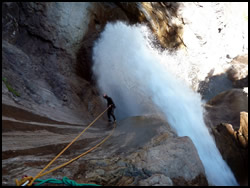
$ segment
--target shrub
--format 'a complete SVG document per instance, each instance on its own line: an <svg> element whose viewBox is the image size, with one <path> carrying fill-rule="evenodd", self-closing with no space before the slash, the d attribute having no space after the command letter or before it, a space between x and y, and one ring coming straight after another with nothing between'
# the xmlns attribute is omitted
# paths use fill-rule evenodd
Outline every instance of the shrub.
<svg viewBox="0 0 250 188"><path fill-rule="evenodd" d="M16 91L8 84L7 79L8 78L3 77L2 79L8 89L8 91L12 92L13 94L19 97L20 97L20 94Z"/></svg>

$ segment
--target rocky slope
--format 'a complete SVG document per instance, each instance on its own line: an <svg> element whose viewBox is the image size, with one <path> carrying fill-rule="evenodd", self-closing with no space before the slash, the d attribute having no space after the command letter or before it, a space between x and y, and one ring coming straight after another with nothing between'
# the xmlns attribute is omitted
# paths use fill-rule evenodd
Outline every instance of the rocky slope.
<svg viewBox="0 0 250 188"><path fill-rule="evenodd" d="M2 139L2 185L14 185L14 178L20 179L24 174L35 176L54 156L101 112L106 108L95 85L95 79L91 71L92 61L92 47L107 23L119 20L132 24L144 23L150 27L155 35L155 45L162 49L168 48L172 53L179 49L190 50L194 49L194 40L189 40L190 31L201 46L208 50L211 46L205 33L200 26L196 27L187 11L188 6L195 8L199 12L209 12L210 6L200 3L176 3L172 2L138 3L125 3L37 2L3 2L2 7ZM103 185L207 185L204 169L192 141L187 137L179 137L172 131L167 122L158 117L145 116L129 118L118 122L114 135L98 149L64 168L42 178L60 178L66 176L80 183L95 183ZM58 159L58 163L63 162L85 151L110 133L112 126L105 123L106 116L103 116L63 157ZM237 50L227 50L228 56L222 52L221 56L229 61L233 60L231 69L228 69L227 76L233 83L233 87L241 88L246 87L247 70L242 74L242 66L248 70L246 60L242 63L241 59L232 59L237 55L246 54L247 45L243 41L243 46L237 45ZM214 126L223 123L230 123L239 129L238 111L223 111L224 107L217 107L211 103L208 118ZM220 40L232 37L226 34L226 29L232 27L229 20L220 18L224 13L230 15L225 7L220 4L214 4L215 9L218 13L218 21L221 27L216 32ZM237 99L229 99L234 101L246 99L240 95ZM216 109L225 113L217 117ZM227 96L222 96L219 101L227 100ZM227 114L238 114L230 119ZM246 41L240 35L238 40ZM226 159L235 154L227 154ZM213 87L206 83L208 89ZM213 73L207 79L212 79ZM235 167L240 163L234 162Z"/></svg>
<svg viewBox="0 0 250 188"><path fill-rule="evenodd" d="M90 77L85 73L89 72L89 68L79 67L81 63L87 66L87 62L77 61L77 53L82 42L81 41L87 31L88 20L83 10L88 8L88 4L54 3L4 3L3 6L3 66L3 75L14 90L15 89L20 95L20 97L12 96L11 94L3 92L3 97L8 101L16 100L22 107L53 118L53 113L49 113L50 110L59 109L59 111L74 114L78 111L79 122L84 122L92 115L96 115L95 111L100 112L97 107L100 102L97 96L97 92L89 83ZM54 117L57 119L64 116L61 114Z"/></svg>
<svg viewBox="0 0 250 188"><path fill-rule="evenodd" d="M172 51L182 48L186 49L191 56L199 56L204 53L203 61L207 59L209 65L214 63L209 62L211 60L207 49L213 49L209 42L209 37L203 29L208 27L201 27L193 21L188 10L195 10L195 14L213 13L215 9L218 13L214 19L222 25L221 32L214 33L212 29L218 25L213 25L209 28L216 38L222 41L229 41L221 49L231 47L231 41L226 40L231 34L235 36L235 32L229 33L232 24L238 20L235 19L230 22L231 17L230 13L234 11L233 6L229 3L222 4L218 3L213 4L193 3L170 3L166 2L152 3L82 3L78 2L74 3L38 3L26 3L10 2L8 3L3 3L2 22L2 36L3 40L2 45L2 75L7 81L20 95L20 97L10 96L3 92L4 97L7 97L6 101L18 100L22 107L26 107L27 111L33 105L32 111L36 111L37 108L42 107L53 110L55 108L73 112L79 111L77 118L83 121L91 117L95 116L102 111L102 101L98 98L99 94L94 85L95 79L92 74L92 48L95 41L104 28L107 22L112 22L119 20L132 24L143 23L149 26L155 34L155 43L158 47L165 48ZM242 39L245 31L243 26L238 43L233 45L237 50L238 55L246 54L247 45ZM237 85L235 74L239 68L242 70L242 65L234 64L230 70L229 78ZM219 55L221 60L230 61L234 57L236 52L230 49L230 53L226 55L223 50ZM204 50L202 51L195 49L196 42ZM216 76L216 71L208 77ZM242 10L242 15L238 15L243 17L246 12ZM240 79L244 79L247 75L243 74ZM188 40L195 37L192 43ZM192 78L193 82L197 82L196 78ZM37 113L43 113L42 111L38 109ZM44 113L51 118L51 114ZM245 65L244 72L248 70ZM212 83L208 88L213 88ZM206 72L210 70L208 65ZM243 20L242 24L244 27L245 23ZM190 59L190 61L195 61L195 59ZM195 88L196 83L192 86ZM204 90L203 86L200 90Z"/></svg>
<svg viewBox="0 0 250 188"><path fill-rule="evenodd" d="M153 185L157 184L162 185L207 185L204 169L197 152L191 140L187 137L177 137L166 122L156 117L148 116L131 118L118 122L114 133L111 138L97 149L69 165L43 177L41 179L52 178L50 177L59 178L66 176L80 183L94 183L104 185ZM40 117L32 113L23 112L22 114L15 114L15 119L9 114L3 117L2 137L4 141L2 155L2 166L3 172L2 181L2 185L14 185L14 179L20 179L24 175L29 175L34 176L58 153L86 126L53 121L44 117ZM112 125L99 121L92 127L63 154L52 167L71 159L91 148L111 132ZM4 112L12 107L4 105ZM11 109L13 113L19 109Z"/></svg>
<svg viewBox="0 0 250 188"><path fill-rule="evenodd" d="M235 89L223 92L208 101L205 107L207 112L206 117L207 124L210 128L213 135L214 135L217 146L221 153L223 158L228 164L231 168L235 175L238 181L243 185L248 184L248 128L248 98L247 94L242 91L242 89Z"/></svg>
<svg viewBox="0 0 250 188"><path fill-rule="evenodd" d="M14 178L20 179L25 174L34 176L46 164L95 117L104 110L104 106L95 87L91 71L92 51L93 43L108 21L122 20L131 23L147 21L143 15L140 19L140 12L137 4L116 3L14 3L3 3L2 21L3 25L2 58L3 62L2 67L3 78L2 85L3 148L2 155L3 161L2 166L3 170L2 185L14 185ZM178 138L164 121L145 117L139 117L122 121L117 124L117 129L111 139L94 152L64 168L44 177L50 177L59 178L63 176L67 176L79 182L91 182L103 185L207 185L204 169L193 144L189 138ZM110 132L110 128L101 119L67 152L57 161L62 162L88 149ZM155 158L162 158L162 163L157 163L153 166L146 166ZM173 159L165 164L168 157ZM165 8L166 4L158 4ZM161 154L154 152L162 150ZM183 169L176 172L176 168ZM145 161L139 164L138 161Z"/></svg>

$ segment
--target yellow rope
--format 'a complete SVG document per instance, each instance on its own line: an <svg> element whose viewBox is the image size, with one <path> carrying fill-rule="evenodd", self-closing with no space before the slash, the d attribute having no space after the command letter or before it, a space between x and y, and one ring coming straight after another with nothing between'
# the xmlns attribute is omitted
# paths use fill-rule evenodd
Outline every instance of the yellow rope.
<svg viewBox="0 0 250 188"><path fill-rule="evenodd" d="M31 177L31 176L23 178L20 182L16 179L16 185L18 186L22 185L27 181L29 181L28 186L31 186L36 179L47 174L51 172L67 165L74 161L82 156L86 155L88 153L103 143L113 134L115 126L114 127L112 133L101 142L86 152L85 152L77 157L49 171L45 173L43 173L55 160L63 154L66 150L67 149L84 133L89 127L93 125L95 121L96 121L108 110L110 106L100 114L95 120L90 123L88 127L87 127L74 139L53 159L50 163L35 176L35 178Z"/></svg>
<svg viewBox="0 0 250 188"><path fill-rule="evenodd" d="M31 176L27 176L29 177L25 177L19 181L16 179L16 185L19 186L23 185L24 184L28 181L28 182L32 181L33 177Z"/></svg>
<svg viewBox="0 0 250 188"><path fill-rule="evenodd" d="M102 144L113 134L115 127L114 125L114 127L110 135L109 135L99 143L87 151L83 153L71 160L57 167L55 167L55 168L40 175L38 178L47 174L54 171L67 165L78 159L83 156L90 152Z"/></svg>

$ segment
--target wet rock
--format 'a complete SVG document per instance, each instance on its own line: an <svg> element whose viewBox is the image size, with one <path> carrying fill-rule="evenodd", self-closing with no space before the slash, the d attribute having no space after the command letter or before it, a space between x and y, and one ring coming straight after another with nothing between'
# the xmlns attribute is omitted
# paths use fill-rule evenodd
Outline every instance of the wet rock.
<svg viewBox="0 0 250 188"><path fill-rule="evenodd" d="M124 166L117 165L117 161L116 163L112 158L107 158L106 160L108 161L109 165L99 168L101 167L94 165L93 167L93 164L90 160L89 164L86 160L87 169L89 169L86 173L85 177L87 182L94 182L101 185L116 185L120 186L135 185L137 184L139 179L145 178L147 177L142 170L137 169L134 165L130 163L128 159L123 159L127 161L123 163L127 164ZM78 178L83 178L82 176L78 176ZM96 170L92 170L92 169L101 168ZM92 165L92 166L90 166L90 162Z"/></svg>
<svg viewBox="0 0 250 188"><path fill-rule="evenodd" d="M40 37L46 41L50 41L57 48L62 48L68 51L73 52L78 48L81 40L87 30L89 22L89 11L86 10L93 8L91 3L83 3L79 2L71 3L63 2L65 3L53 2L49 2L45 3L39 2L35 2L33 3L20 3L20 7L22 11L20 11L20 25L27 28L27 30L31 35Z"/></svg>
<svg viewBox="0 0 250 188"><path fill-rule="evenodd" d="M117 122L117 127L114 134L102 145L87 155L70 164L47 175L42 178L43 179L54 177L54 178L61 179L65 176L77 182L93 183L101 185L132 186L148 184L149 185L180 185L184 182L189 185L194 181L199 185L207 185L205 177L197 179L197 174L204 174L204 169L198 156L198 154L191 140L187 137L183 137L179 138L162 119L157 119L156 116L136 117ZM63 125L62 122L53 122L46 119L41 119L35 126L30 123L19 121L22 128L15 130L16 125L10 123L14 120L4 121L4 127L3 140L5 140L3 147L5 149L3 155L3 180L10 186L14 176L20 178L24 171L29 175L34 176L47 164L66 146L65 144L72 140L82 128L78 126ZM102 140L104 136L109 134L108 130L103 131L105 126L104 122L100 122L99 129L92 129L84 134L84 136L77 141L57 160L56 164L58 165L66 162L89 149ZM21 132L25 137L19 137L19 141L22 145L12 143L11 139L16 140ZM132 138L128 136L134 132L138 135ZM41 140L39 136L47 138ZM34 131L25 131L28 128ZM29 118L35 115L29 114ZM140 134L144 135L143 140ZM54 138L58 142L53 142ZM182 181L177 180L181 177ZM14 174L9 172L11 171L16 173ZM25 116L25 112L21 113ZM121 144L124 145L120 149Z"/></svg>
<svg viewBox="0 0 250 188"><path fill-rule="evenodd" d="M248 85L248 54L243 55L235 57L231 62L230 61L231 66L227 71L227 75L230 80L232 81L235 88L240 88L247 87Z"/></svg>
<svg viewBox="0 0 250 188"><path fill-rule="evenodd" d="M113 22L117 20L122 20L129 23L147 23L154 32L159 42L155 42L157 46L166 47L174 49L185 46L187 41L183 41L183 26L190 21L179 15L180 4L175 2L167 3L150 2L138 3L99 3L77 2L72 3L46 2L3 2L2 29L3 34L2 47L3 59L2 73L10 83L22 96L17 100L8 94L6 87L2 87L3 103L15 107L15 111L12 115L10 120L4 120L6 132L3 134L4 148L7 148L4 154L2 179L4 185L11 184L14 176L21 176L24 171L31 174L36 174L42 166L51 160L53 154L58 152L68 140L64 136L71 139L82 126L93 120L104 108L94 84L95 79L91 73L92 59L92 49L94 42L99 36L107 22ZM128 122L135 123L135 127L123 121L120 128L111 141L104 144L102 148L86 160L80 160L65 169L52 173L56 177L65 175L74 177L81 182L94 182L104 185L137 185L141 184L156 185L207 185L203 167L192 142L186 137L178 138L168 125L166 129L158 127L165 124L152 122L147 118L135 119ZM64 162L74 154L82 152L84 145L97 143L96 138L101 139L94 128L88 135L90 139L78 141L72 151L67 153L60 162ZM217 110L211 109L212 116L217 116L212 121L219 121L224 120L229 117L223 113L220 118L218 111L226 113L225 105L218 105ZM197 31L194 36L203 44L207 44L206 37ZM103 122L97 125L103 135L110 131ZM245 99L237 103L227 100L234 107L243 106L247 104ZM58 125L54 128L51 122L43 122L41 117L48 117L50 121L56 120ZM28 112L26 121L35 121L35 124L23 122L23 110ZM50 137L40 143L37 135ZM237 127L237 123L234 123L235 116L230 116L232 124ZM63 127L62 120L64 125L70 121L76 124ZM225 26L220 25L220 35L224 32ZM27 136L24 140L20 135L24 130ZM198 3L202 13L205 4ZM246 136L246 129L242 128L242 135ZM12 145L13 149L8 151L8 144ZM211 27L217 31L218 27ZM40 114L40 118L33 114ZM12 130L15 134L7 132ZM16 144L17 138L20 146ZM193 43L192 39L188 46ZM34 151L38 154L33 156ZM211 106L217 104L212 102ZM147 129L143 127L146 123ZM38 130L28 132L27 130ZM18 122L13 120L18 118Z"/></svg>
<svg viewBox="0 0 250 188"><path fill-rule="evenodd" d="M139 19L143 22L147 22L155 35L158 41L154 41L156 46L159 48L168 48L171 52L171 50L175 50L186 46L182 39L183 31L182 22L182 18L179 14L178 10L181 4L182 3L176 2L172 2L168 4L167 3L153 2L144 2L140 3L134 3L138 10L139 10L139 14L136 15L140 15ZM127 6L123 4L122 4L125 8ZM132 14L136 14L135 10Z"/></svg>
<svg viewBox="0 0 250 188"><path fill-rule="evenodd" d="M227 74L223 74L212 76L214 70L212 70L205 79L205 80L200 82L198 88L198 92L202 95L202 99L206 100L206 101L210 100L217 95L224 91L225 91L229 90L233 88L233 84L231 80L228 79Z"/></svg>
<svg viewBox="0 0 250 188"><path fill-rule="evenodd" d="M245 78L248 74L248 54L244 54L246 55L240 55L236 57L230 62L231 66L228 71L228 76L232 81L239 80Z"/></svg>
<svg viewBox="0 0 250 188"><path fill-rule="evenodd" d="M161 142L156 141L157 145L148 147L134 155L134 160L137 167L146 169L154 173L160 173L172 179L182 177L185 182L190 182L196 178L197 176L201 175L203 180L198 182L199 185L206 185L207 181L205 177L205 173L204 168L200 160L197 152L191 140L187 137L182 137L178 138L169 138L165 140L163 138ZM178 181L173 185L180 185ZM151 143L154 145L154 141ZM178 169L178 171L175 170Z"/></svg>
<svg viewBox="0 0 250 188"><path fill-rule="evenodd" d="M206 178L203 174L199 174L201 175L196 176L196 178L191 181L187 181L182 177L172 178L173 183L174 185L183 186L200 186L200 185L204 186L208 186L208 184Z"/></svg>
<svg viewBox="0 0 250 188"><path fill-rule="evenodd" d="M15 2L8 2L4 3L3 2L2 13L2 37L6 39L7 39L8 42L15 42L17 36L19 31L19 22L18 24L19 18L19 12L20 8L18 4Z"/></svg>
<svg viewBox="0 0 250 188"><path fill-rule="evenodd" d="M140 186L173 186L173 184L172 180L168 177L162 174L154 174L154 175L144 180L141 180L139 183Z"/></svg>
<svg viewBox="0 0 250 188"><path fill-rule="evenodd" d="M107 21L124 20L128 20L125 14L113 3L94 3L82 2L70 3L48 2L19 2L7 3L3 3L3 21L3 75L8 79L15 89L22 93L20 103L28 109L32 105L44 106L49 109L58 108L68 108L69 111L79 111L85 120L98 114L103 110L103 106L93 85L88 82L92 80L91 74L92 48L94 42L105 25Z"/></svg>
<svg viewBox="0 0 250 188"><path fill-rule="evenodd" d="M121 185L125 186L132 185L159 185L163 186L166 185L170 186L175 185L208 185L205 175L204 168L199 158L196 150L190 139L186 137L182 138L169 138L165 134L154 137L149 143L144 145L141 149L133 152L129 155L116 155L105 159L107 165L102 166L99 159L85 161L87 171L85 177L87 182L94 182L103 185ZM79 179L83 178L82 176L78 176ZM99 154L94 155L99 157ZM173 178L174 184L172 181Z"/></svg>
<svg viewBox="0 0 250 188"><path fill-rule="evenodd" d="M248 112L248 99L247 94L240 89L233 89L228 91L220 93L220 94L213 98L207 103L205 107L207 112L205 118L207 126L210 127L211 131L215 138L216 144L223 158L228 164L232 170L238 182L242 185L246 183L247 175L248 153Z"/></svg>
<svg viewBox="0 0 250 188"><path fill-rule="evenodd" d="M232 125L234 129L239 129L240 125L240 111L244 111L248 112L248 98L246 93L241 89L233 89L221 93L214 97L206 103L205 108L206 109L205 116L206 123L208 127L212 127L217 125L221 123L228 123Z"/></svg>
<svg viewBox="0 0 250 188"><path fill-rule="evenodd" d="M243 136L242 137L240 132L233 129L232 125L224 123L222 123L211 129L215 138L216 144L223 158L228 164L232 170L236 178L241 185L243 181L247 178L247 177L248 171L247 173L248 155L248 148L246 148L247 143L246 142L245 138Z"/></svg>
<svg viewBox="0 0 250 188"><path fill-rule="evenodd" d="M241 88L248 87L248 74L246 77L239 80L237 80L233 82L233 86L236 88Z"/></svg>

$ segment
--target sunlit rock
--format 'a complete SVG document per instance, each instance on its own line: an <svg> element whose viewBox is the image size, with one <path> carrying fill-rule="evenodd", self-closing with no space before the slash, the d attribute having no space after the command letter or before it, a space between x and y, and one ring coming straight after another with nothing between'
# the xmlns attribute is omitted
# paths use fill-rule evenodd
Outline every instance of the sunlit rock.
<svg viewBox="0 0 250 188"><path fill-rule="evenodd" d="M206 110L205 117L207 126L210 127L211 131L215 138L216 144L222 155L224 160L227 162L234 173L237 179L241 185L247 185L247 180L248 148L248 99L247 94L240 89L234 89L222 93L211 99L205 106Z"/></svg>
<svg viewBox="0 0 250 188"><path fill-rule="evenodd" d="M153 34L149 36L151 42L147 45L156 48L153 58L159 64L164 64L163 69L173 73L166 82L175 77L181 80L181 92L174 92L162 90L162 95L169 94L176 97L178 93L190 100L184 87L185 83L196 92L200 82L205 80L210 72L211 77L223 74L230 68L232 59L239 55L248 53L248 15L247 3L201 2L136 2L132 3L120 2L14 2L3 2L2 7L2 72L3 80L7 80L11 87L19 93L19 97L9 90L3 81L2 92L3 122L2 185L14 185L13 179L22 177L24 172L33 175L39 172L42 166L46 165L55 154L59 152L69 139L73 139L75 135L105 109L99 90L96 85L97 78L92 72L94 44L107 24L114 24L117 20L129 25L136 24L143 24L150 28ZM176 137L176 133L167 126L167 131L160 127L161 123L143 116L143 118L136 118L122 121L113 138L101 147L95 153L43 178L67 176L79 182L92 182L104 185L139 185L140 183L150 185L207 185L203 167L192 141L186 137ZM234 133L235 128L240 126L237 118L239 109L245 109L247 99L237 94L239 101L231 102L231 94L224 95L232 104L222 105L215 100L210 105L210 119L214 124L222 121L232 123L232 127L227 126L227 131ZM59 162L63 162L68 159L88 148L104 135L111 131L104 121L107 117L102 117L95 127L69 151L65 155ZM154 105L151 101L156 95L144 98L146 91L140 90L135 78L132 82L123 81L127 84L125 88L131 89L135 88L140 95L134 100L125 100L121 97L117 98L122 107L117 111L126 117L137 114L131 110L125 115L126 109L136 110L133 103L138 102L150 112ZM121 54L115 53L115 49L119 49L125 37L119 37L117 32L110 36L117 44L116 48L110 49L108 44L103 45L105 49L109 49L105 56L118 55L113 59L120 67L122 59L133 59L134 54L127 57L121 56L130 50L139 54L142 43L133 49L133 44L139 37L129 40ZM246 87L246 74L248 67L232 67L233 73L228 76L236 80L232 85L239 88ZM246 147L248 141L246 127L242 126L239 132L239 139L242 146ZM185 118L184 114L170 109L169 114L178 115L173 121ZM193 104L187 105L182 101L179 106L180 111L184 109L188 111ZM107 90L120 93L121 87L109 86ZM140 159L154 163L154 158L163 158L153 166ZM115 80L128 73L122 68ZM143 78L146 84L150 77L150 74L144 74ZM226 115L232 107L236 109L232 116ZM115 67L108 67L109 75L113 75ZM141 60L143 56L149 57L152 53L146 53L137 57ZM170 106L175 108L178 103L170 99L173 103L164 107ZM197 106L194 112L201 112L202 108ZM176 161L168 161L176 156ZM134 157L133 153L143 155ZM158 104L165 104L162 99ZM133 68L138 72L142 69ZM159 115L163 114L154 109ZM149 128L142 128L145 124ZM150 140L152 145L147 145Z"/></svg>

